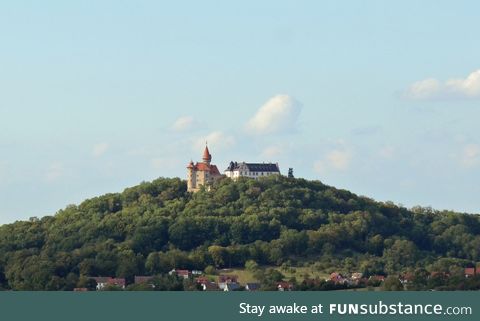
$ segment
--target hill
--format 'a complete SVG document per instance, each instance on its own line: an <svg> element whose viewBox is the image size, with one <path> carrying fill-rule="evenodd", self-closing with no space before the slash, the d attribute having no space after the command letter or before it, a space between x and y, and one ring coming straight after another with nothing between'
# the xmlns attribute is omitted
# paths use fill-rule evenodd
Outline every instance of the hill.
<svg viewBox="0 0 480 321"><path fill-rule="evenodd" d="M382 203L325 185L318 181L280 177L270 177L258 180L242 179L236 182L224 179L215 184L210 192L203 190L195 194L187 193L185 182L177 178L162 178L126 189L121 193L109 194L87 200L79 205L71 205L51 216L0 226L0 288L20 290L71 290L89 276L114 276L132 279L134 275L155 275L165 273L173 268L204 270L209 265L219 268L243 267L247 261L254 261L261 266L304 266L327 273L333 271L359 271L367 275L401 273L409 270L420 269L453 273L457 269L474 265L480 255L480 216L417 207L409 209L389 203Z"/></svg>

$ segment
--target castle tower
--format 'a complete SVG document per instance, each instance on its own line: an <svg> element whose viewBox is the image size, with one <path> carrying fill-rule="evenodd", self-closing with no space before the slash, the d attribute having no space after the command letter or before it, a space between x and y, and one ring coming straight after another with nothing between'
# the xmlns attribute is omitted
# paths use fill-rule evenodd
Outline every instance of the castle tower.
<svg viewBox="0 0 480 321"><path fill-rule="evenodd" d="M203 153L202 162L197 162L195 165L192 160L187 166L187 190L190 192L196 192L200 190L201 186L206 186L204 187L209 188L211 184L222 176L219 171L216 165L211 164L212 157L209 151L208 146L206 146Z"/></svg>
<svg viewBox="0 0 480 321"><path fill-rule="evenodd" d="M203 158L202 159L205 164L210 165L212 158L212 157L210 153L207 144L206 146L203 154Z"/></svg>
<svg viewBox="0 0 480 321"><path fill-rule="evenodd" d="M187 190L190 191L196 189L196 171L195 166L192 160L191 160L187 167Z"/></svg>

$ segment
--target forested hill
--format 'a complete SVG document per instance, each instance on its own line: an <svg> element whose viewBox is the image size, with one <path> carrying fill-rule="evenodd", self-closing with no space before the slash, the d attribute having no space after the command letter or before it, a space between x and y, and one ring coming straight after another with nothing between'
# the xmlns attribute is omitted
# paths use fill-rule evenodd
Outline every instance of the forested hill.
<svg viewBox="0 0 480 321"><path fill-rule="evenodd" d="M153 275L165 273L173 268L202 269L209 265L220 267L242 267L247 260L253 260L260 265L303 264L307 262L327 262L339 264L339 269L355 269L367 274L400 272L406 269L435 266L436 270L466 266L478 260L480 253L480 216L447 212L437 212L427 208L408 209L389 203L382 203L325 185L318 181L280 177L269 177L258 181L246 179L235 182L224 178L209 191L201 191L193 195L186 192L186 183L179 179L162 178L127 189L122 192L89 199L78 205L71 205L52 216L0 226L0 288L39 290L72 289L86 276L114 276L132 279L134 275Z"/></svg>

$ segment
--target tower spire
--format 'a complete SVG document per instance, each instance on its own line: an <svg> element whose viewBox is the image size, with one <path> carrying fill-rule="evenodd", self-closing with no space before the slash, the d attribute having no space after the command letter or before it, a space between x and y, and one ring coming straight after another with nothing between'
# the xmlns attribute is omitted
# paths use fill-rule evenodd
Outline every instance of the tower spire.
<svg viewBox="0 0 480 321"><path fill-rule="evenodd" d="M209 151L208 146L208 142L206 142L206 144L203 155L202 159L204 163L210 164L212 157Z"/></svg>

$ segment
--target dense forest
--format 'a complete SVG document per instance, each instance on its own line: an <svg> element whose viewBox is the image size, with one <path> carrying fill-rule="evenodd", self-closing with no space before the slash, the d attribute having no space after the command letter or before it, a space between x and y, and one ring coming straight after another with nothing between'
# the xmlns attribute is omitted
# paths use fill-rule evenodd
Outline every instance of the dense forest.
<svg viewBox="0 0 480 321"><path fill-rule="evenodd" d="M0 288L19 290L70 290L85 283L86 276L118 276L131 280L136 275L162 275L174 268L203 270L207 267L244 267L246 262L254 262L260 266L271 266L315 264L321 270L360 271L366 275L379 274L387 275L409 271L432 271L450 273L474 265L480 258L480 216L418 207L408 209L389 202L383 203L325 185L320 182L276 176L258 180L244 179L235 182L223 178L208 191L204 190L192 195L186 191L186 183L178 178L162 178L126 189L121 193L109 194L87 200L79 205L71 205L53 215L0 226Z"/></svg>

